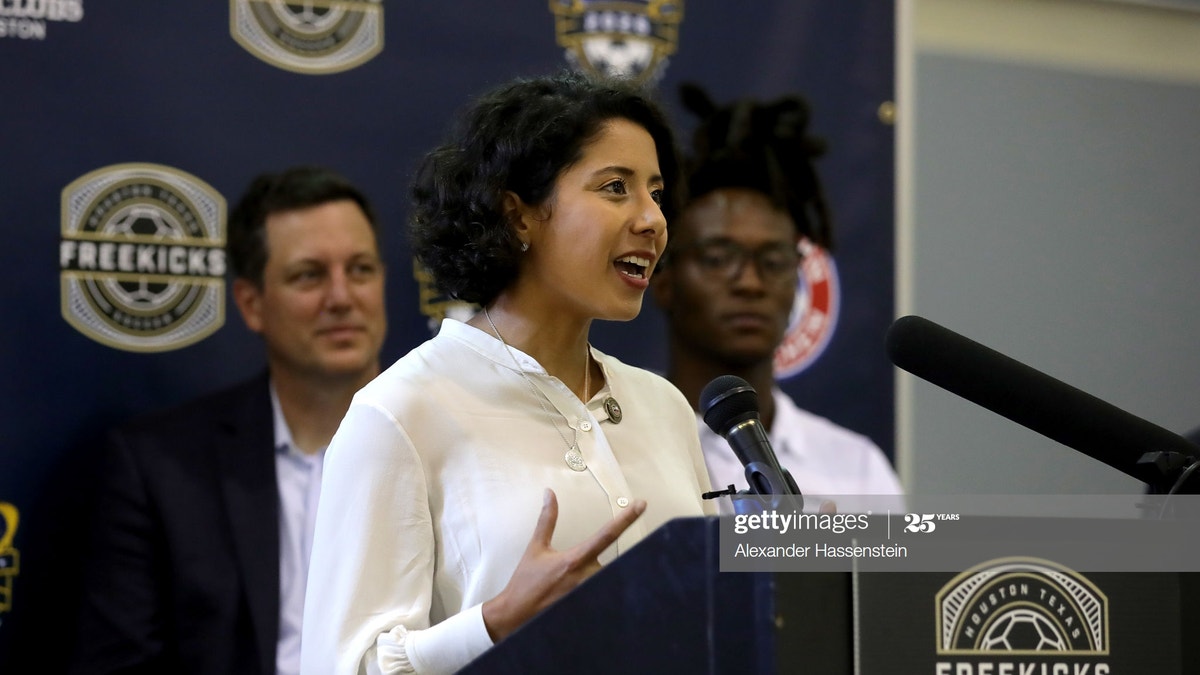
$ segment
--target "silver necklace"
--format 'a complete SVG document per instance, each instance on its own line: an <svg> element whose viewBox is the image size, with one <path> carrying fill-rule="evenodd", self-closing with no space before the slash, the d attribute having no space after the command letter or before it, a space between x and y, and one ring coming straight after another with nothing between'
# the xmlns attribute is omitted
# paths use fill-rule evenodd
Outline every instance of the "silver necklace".
<svg viewBox="0 0 1200 675"><path fill-rule="evenodd" d="M516 358L511 348L501 335L491 318L485 306L483 311L487 320L495 335L505 348L513 362L518 372L528 385L542 410L549 417L553 427L567 447L564 457L565 462L572 470L581 472L587 469L587 465L578 447L578 429L571 427L566 416L559 413L573 433L572 440L568 441L565 435L559 428L555 420L555 415L548 409L543 401L544 395L531 380ZM585 356L584 398L585 406L590 396L590 350Z"/></svg>

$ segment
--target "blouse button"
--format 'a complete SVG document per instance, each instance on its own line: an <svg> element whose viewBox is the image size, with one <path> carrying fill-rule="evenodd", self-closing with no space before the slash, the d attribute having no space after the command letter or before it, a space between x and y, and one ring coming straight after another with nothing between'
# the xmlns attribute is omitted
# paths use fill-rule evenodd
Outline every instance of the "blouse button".
<svg viewBox="0 0 1200 675"><path fill-rule="evenodd" d="M621 508L625 508L629 505L630 501L627 497L619 497L616 501L617 505Z"/></svg>
<svg viewBox="0 0 1200 675"><path fill-rule="evenodd" d="M589 432L592 427L590 421L583 420L579 425L579 429L584 432Z"/></svg>

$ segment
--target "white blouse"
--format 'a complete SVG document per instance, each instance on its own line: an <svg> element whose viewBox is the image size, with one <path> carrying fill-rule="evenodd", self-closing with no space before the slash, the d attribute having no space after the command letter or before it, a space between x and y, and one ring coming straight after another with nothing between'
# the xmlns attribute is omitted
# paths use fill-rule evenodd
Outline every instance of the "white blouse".
<svg viewBox="0 0 1200 675"><path fill-rule="evenodd" d="M327 450L305 606L301 672L310 675L418 672L440 673L458 670L491 646L480 606L503 590L529 542L548 486L558 494L559 514L552 544L558 551L582 542L639 497L648 503L644 514L599 558L604 565L671 518L714 514L714 507L700 497L709 487L692 409L668 381L592 349L607 383L586 405L528 355L512 348L521 371L499 340L464 323L446 319L437 336L413 350L359 392ZM574 436L587 466L574 471L564 459L568 445ZM610 415L605 403L612 397L621 410Z"/></svg>

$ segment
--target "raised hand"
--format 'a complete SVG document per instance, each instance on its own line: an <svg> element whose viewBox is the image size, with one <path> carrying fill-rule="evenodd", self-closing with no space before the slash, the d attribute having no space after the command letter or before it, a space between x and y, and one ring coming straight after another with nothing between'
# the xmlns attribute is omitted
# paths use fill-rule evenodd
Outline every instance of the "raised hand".
<svg viewBox="0 0 1200 675"><path fill-rule="evenodd" d="M502 640L539 612L576 587L599 569L598 555L612 544L645 511L645 500L637 500L593 534L590 538L565 551L558 551L550 547L558 515L557 499L553 490L546 489L544 504L530 542L507 585L495 598L484 603L482 607L483 620L494 643Z"/></svg>

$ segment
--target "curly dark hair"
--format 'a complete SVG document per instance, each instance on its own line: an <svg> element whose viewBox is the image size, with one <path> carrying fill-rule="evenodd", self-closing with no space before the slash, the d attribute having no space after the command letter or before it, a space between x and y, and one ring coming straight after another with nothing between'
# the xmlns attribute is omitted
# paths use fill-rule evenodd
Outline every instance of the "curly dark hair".
<svg viewBox="0 0 1200 675"><path fill-rule="evenodd" d="M246 279L261 287L268 254L266 240L266 220L271 214L314 206L345 199L355 201L363 211L374 233L378 236L377 219L372 207L363 193L346 178L327 168L316 166L296 166L274 173L262 173L253 179L230 213L228 220L226 250L234 276Z"/></svg>
<svg viewBox="0 0 1200 675"><path fill-rule="evenodd" d="M799 234L828 250L833 246L832 216L814 162L827 151L824 140L809 134L810 106L800 95L789 95L770 102L742 99L726 106L718 106L701 87L693 83L684 83L680 90L684 107L702 120L693 135L692 146L684 161L689 199L696 199L719 188L740 187L755 190L767 196L771 203L791 216Z"/></svg>
<svg viewBox="0 0 1200 675"><path fill-rule="evenodd" d="M582 158L583 151L611 119L627 119L645 128L654 141L664 184L663 214L669 222L679 206L680 167L673 133L664 113L648 91L629 80L611 79L574 72L562 72L549 76L516 79L484 94L463 113L450 141L427 154L420 166L411 190L410 236L415 258L430 273L440 291L458 300L486 306L516 279L521 252L519 242L504 210L505 192L516 193L525 204L542 205L551 197L559 175Z"/></svg>

